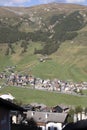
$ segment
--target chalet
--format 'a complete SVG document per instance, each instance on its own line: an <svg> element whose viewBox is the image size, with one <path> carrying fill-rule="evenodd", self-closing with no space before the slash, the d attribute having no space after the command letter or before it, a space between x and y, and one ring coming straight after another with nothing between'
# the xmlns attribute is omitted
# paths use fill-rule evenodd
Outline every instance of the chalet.
<svg viewBox="0 0 87 130"><path fill-rule="evenodd" d="M23 108L11 102L4 99L0 98L0 130L11 130L11 120L10 113L11 109L13 111L18 111L22 112L25 110Z"/></svg>
<svg viewBox="0 0 87 130"><path fill-rule="evenodd" d="M55 112L62 113L63 112L67 112L65 113L69 112L69 107L61 104L61 105L54 106L52 111Z"/></svg>
<svg viewBox="0 0 87 130"><path fill-rule="evenodd" d="M35 122L36 122L38 127L39 127L43 130L52 130L50 129L55 130L62 130L63 125L66 124L68 115L65 113L59 113L47 112L43 112L31 111L27 111L27 118L29 121L32 117L33 118Z"/></svg>

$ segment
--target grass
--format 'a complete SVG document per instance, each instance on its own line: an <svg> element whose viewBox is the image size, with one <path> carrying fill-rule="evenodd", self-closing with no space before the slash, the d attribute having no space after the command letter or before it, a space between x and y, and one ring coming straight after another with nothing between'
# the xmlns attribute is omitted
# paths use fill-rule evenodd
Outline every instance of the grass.
<svg viewBox="0 0 87 130"><path fill-rule="evenodd" d="M84 95L87 95L87 90L84 90L82 91Z"/></svg>
<svg viewBox="0 0 87 130"><path fill-rule="evenodd" d="M61 66L61 74L62 72L61 76L62 78L65 74L66 75L66 79L69 78L73 79L75 81L87 81L87 75L86 70L87 62L86 58L87 54L86 48L87 50L87 46L85 46L82 44L79 45L73 42L72 44L71 41L67 41L61 45L58 51L54 54L51 56L56 60L57 64ZM84 72L84 68L86 69Z"/></svg>
<svg viewBox="0 0 87 130"><path fill-rule="evenodd" d="M70 105L72 106L76 106L80 105L84 107L86 107L87 106L86 101L87 97L83 97L70 95L58 93L53 92L43 91L31 89L26 88L14 87L7 87L5 88L1 90L0 89L0 94L7 93L11 93L15 98L16 96L16 99L24 104L28 104L33 102L42 103L46 104L48 106L52 106L60 104Z"/></svg>
<svg viewBox="0 0 87 130"><path fill-rule="evenodd" d="M71 80L75 82L87 81L87 50L86 52L87 48L85 41L84 44L80 44L78 41L79 38L79 42L82 37L83 40L85 36L84 36L80 34L80 36L79 35L77 40L75 37L72 44L72 41L67 41L61 44L60 49L59 47L58 51L53 54L47 57L50 58L51 58L51 60L47 60L44 62L40 62L39 59L44 56L38 55L34 55L34 50L35 48L39 49L43 47L42 46L41 42L35 42L37 43L31 42L29 42L28 48L26 53L21 54L22 48L20 47L21 43L21 41L15 45L14 46L16 53L8 56L7 57L5 56L0 52L0 71L3 71L6 66L8 66L17 65L16 70L17 71L21 73L25 73L34 75L35 77L39 77L43 79L52 79L57 78L61 80ZM4 48L3 51L4 52L5 47L2 48ZM81 36L81 38L79 37Z"/></svg>

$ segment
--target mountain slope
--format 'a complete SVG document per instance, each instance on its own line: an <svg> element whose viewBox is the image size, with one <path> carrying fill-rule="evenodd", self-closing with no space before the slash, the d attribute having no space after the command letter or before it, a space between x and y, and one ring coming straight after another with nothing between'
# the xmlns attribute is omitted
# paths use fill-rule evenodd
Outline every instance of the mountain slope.
<svg viewBox="0 0 87 130"><path fill-rule="evenodd" d="M15 65L17 66L16 71L20 71L22 73L30 73L38 77L45 78L57 78L65 80L69 80L70 79L76 81L87 81L87 60L86 62L87 56L87 23L87 7L85 6L76 5L68 4L63 4L51 3L53 4L42 5L28 8L20 7L19 8L15 7L0 7L0 61L1 59L0 66L0 71L4 70L6 66L11 66ZM40 62L39 58L40 59L44 59L45 62Z"/></svg>

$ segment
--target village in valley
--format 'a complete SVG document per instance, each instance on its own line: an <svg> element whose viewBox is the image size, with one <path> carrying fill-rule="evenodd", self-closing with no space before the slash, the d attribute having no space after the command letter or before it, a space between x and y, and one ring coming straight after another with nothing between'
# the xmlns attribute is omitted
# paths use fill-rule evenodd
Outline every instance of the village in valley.
<svg viewBox="0 0 87 130"><path fill-rule="evenodd" d="M3 1L1 0L0 5L0 130L87 130L87 73L87 11L87 7L82 5L77 5L77 3L84 3L85 0L78 0L75 2L67 0L37 0L42 5L31 6L31 2L34 0L5 0L6 2L2 5ZM29 6L25 4L29 4ZM63 1L64 3L60 2Z"/></svg>
<svg viewBox="0 0 87 130"><path fill-rule="evenodd" d="M7 72L1 72L0 74L0 78L3 82L0 85L1 88L8 86L12 86L28 88L32 88L40 90L44 90L58 92L63 93L76 95L80 95L84 96L83 94L83 90L86 90L87 88L87 82L75 82L71 79L67 79L67 81L60 79L54 78L56 79L42 79L38 77L36 77L30 74L29 75L27 74L22 74L15 72L13 71L15 70L12 70L13 67L9 67L8 70L9 72L9 68L11 69L10 72L11 71L8 75Z"/></svg>
<svg viewBox="0 0 87 130"><path fill-rule="evenodd" d="M35 121L37 125L35 126L34 127L41 130L46 130L50 129L55 130L66 130L66 124L71 122L75 123L78 121L85 120L87 119L86 108L84 108L84 109L78 106L79 107L75 108L71 107L73 106L61 104L56 104L56 106L53 106L49 107L42 103L41 104L36 102L33 103L20 106L18 106L15 104L14 103L14 99L17 98L10 94L4 94L0 95L0 102L2 102L2 107L3 109L3 105L7 107L4 108L8 110L12 110L12 112L8 114L11 118L12 125L10 127L14 130L16 129L17 125L24 125L26 129L28 129L29 123L32 122L32 123ZM52 79L54 80L46 79L44 80L40 78L34 77L33 75L29 75L19 74L17 72L11 71L8 76L5 72L0 73L0 81L3 81L0 87L1 91L4 87L12 86L17 87L28 89L34 89L44 91L50 91L56 93L62 93L80 96L87 96L83 94L83 90L86 90L87 88L87 82L76 83L70 80L66 81L65 81L58 79ZM77 110L79 112L73 112ZM4 112L3 116L6 116ZM21 128L20 128L21 130L23 129ZM8 117L7 117L6 118L10 118ZM14 109L13 107L14 105ZM71 114L70 112L71 110ZM3 119L5 120L7 119ZM7 128L5 129L7 130Z"/></svg>

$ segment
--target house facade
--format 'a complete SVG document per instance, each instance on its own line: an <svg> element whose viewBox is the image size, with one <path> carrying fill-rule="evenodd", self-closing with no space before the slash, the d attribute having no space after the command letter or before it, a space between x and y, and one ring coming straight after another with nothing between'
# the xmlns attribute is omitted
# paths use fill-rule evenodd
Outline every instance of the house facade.
<svg viewBox="0 0 87 130"><path fill-rule="evenodd" d="M0 130L11 130L11 120L10 113L11 109L13 111L19 111L23 112L25 110L23 108L9 101L5 100L1 98L0 99Z"/></svg>
<svg viewBox="0 0 87 130"><path fill-rule="evenodd" d="M66 124L67 116L68 116L67 113L60 113L46 112L31 111L28 111L27 114L27 119L29 119L33 118L35 122L36 122L38 127L39 127L43 130L62 130L63 125Z"/></svg>

